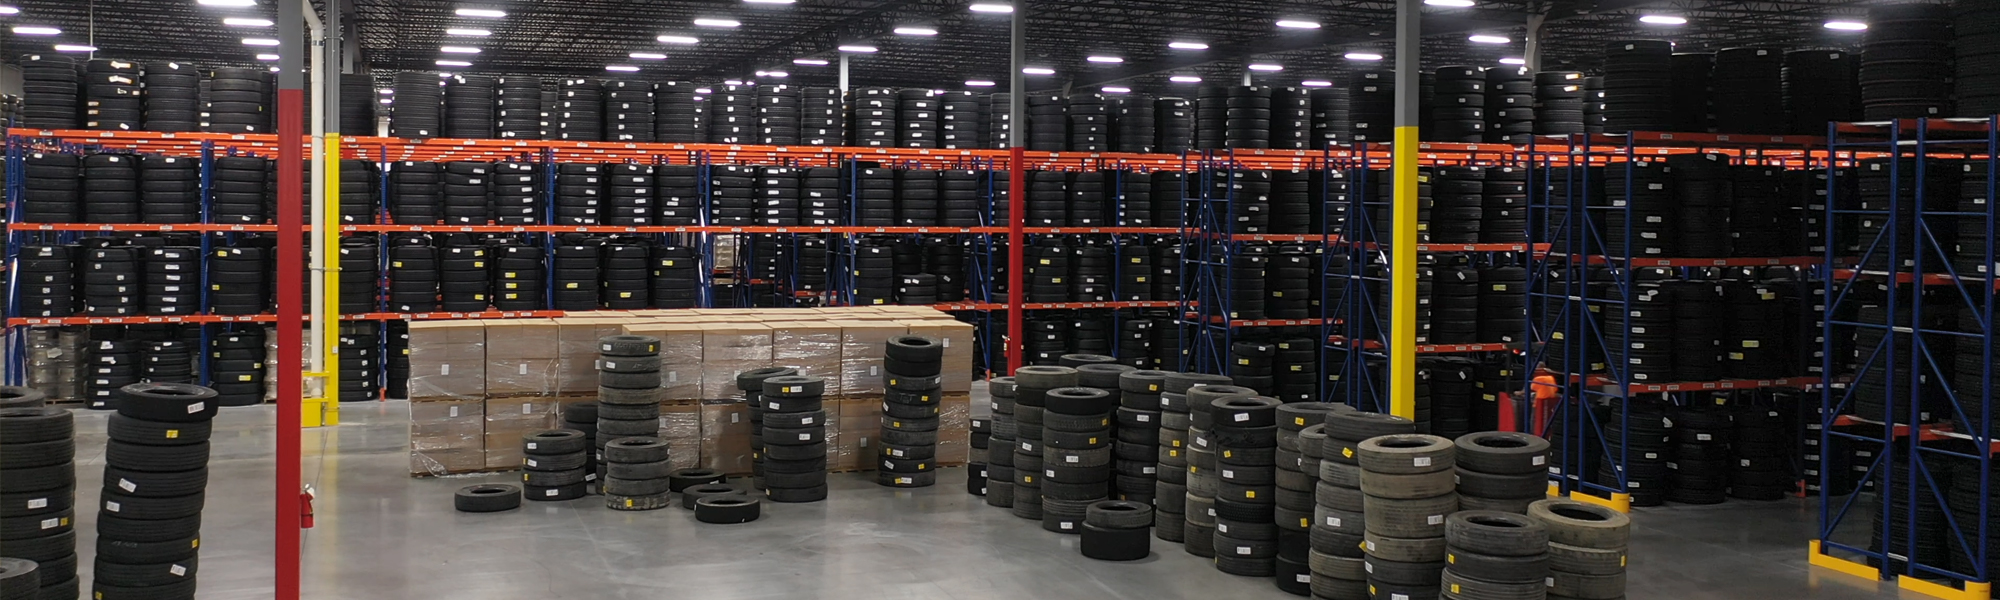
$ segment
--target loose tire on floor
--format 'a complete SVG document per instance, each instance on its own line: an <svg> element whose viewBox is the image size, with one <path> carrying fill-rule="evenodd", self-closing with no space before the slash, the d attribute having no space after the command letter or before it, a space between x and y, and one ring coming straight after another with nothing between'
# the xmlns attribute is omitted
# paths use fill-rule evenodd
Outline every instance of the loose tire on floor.
<svg viewBox="0 0 2000 600"><path fill-rule="evenodd" d="M760 516L761 504L757 498L745 496L713 496L697 499L695 510L695 517L700 522L716 524L736 524L754 521Z"/></svg>
<svg viewBox="0 0 2000 600"><path fill-rule="evenodd" d="M477 513L498 512L518 508L522 501L522 492L519 487L505 484L481 484L460 488L454 495L454 506L457 511Z"/></svg>
<svg viewBox="0 0 2000 600"><path fill-rule="evenodd" d="M671 494L667 492L661 492L656 494L638 495L622 495L610 493L605 493L606 506L612 510L629 511L643 511L654 510L667 507L671 504L670 498Z"/></svg>
<svg viewBox="0 0 2000 600"><path fill-rule="evenodd" d="M1610 549L1628 547L1630 520L1627 515L1604 507L1563 499L1544 499L1529 505L1527 516L1542 522L1547 531L1550 542L1585 548Z"/></svg>
<svg viewBox="0 0 2000 600"><path fill-rule="evenodd" d="M1080 550L1083 556L1097 560L1118 561L1138 560L1150 555L1151 535L1147 528L1113 528L1096 525L1086 521L1081 530Z"/></svg>

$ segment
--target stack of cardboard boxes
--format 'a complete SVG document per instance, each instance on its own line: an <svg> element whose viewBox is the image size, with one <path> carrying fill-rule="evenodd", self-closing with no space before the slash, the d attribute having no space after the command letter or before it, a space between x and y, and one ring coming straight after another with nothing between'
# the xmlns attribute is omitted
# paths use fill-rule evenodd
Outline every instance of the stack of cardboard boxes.
<svg viewBox="0 0 2000 600"><path fill-rule="evenodd" d="M738 372L773 366L788 366L825 379L829 471L871 470L881 410L883 353L888 338L908 334L931 336L945 344L944 393L938 455L940 466L963 465L969 452L969 411L974 329L937 310L918 307L844 307L793 309L703 309L640 311L576 318L417 322L410 325L411 473L420 476L520 468L522 433L559 426L563 405L593 401L596 390L596 339L611 334L651 335L663 340L661 435L671 446L676 468L700 466L742 476L751 471L749 414L734 379Z"/></svg>

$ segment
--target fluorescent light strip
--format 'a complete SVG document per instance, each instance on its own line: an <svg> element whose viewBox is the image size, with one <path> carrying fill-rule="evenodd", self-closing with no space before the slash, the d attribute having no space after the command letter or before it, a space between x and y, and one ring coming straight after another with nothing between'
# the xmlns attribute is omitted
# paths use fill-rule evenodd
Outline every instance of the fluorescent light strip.
<svg viewBox="0 0 2000 600"><path fill-rule="evenodd" d="M656 41L661 43L682 44L690 45L700 43L697 38L688 36L668 35L656 36Z"/></svg>
<svg viewBox="0 0 2000 600"><path fill-rule="evenodd" d="M280 56L275 54L256 54L256 59L260 61L275 61L280 59Z"/></svg>
<svg viewBox="0 0 2000 600"><path fill-rule="evenodd" d="M825 66L829 64L829 61L821 59L817 59L799 58L792 61L795 65L818 66Z"/></svg>
<svg viewBox="0 0 2000 600"><path fill-rule="evenodd" d="M16 26L12 28L12 32L18 35L59 35L63 32L56 27L36 26Z"/></svg>
<svg viewBox="0 0 2000 600"><path fill-rule="evenodd" d="M20 9L16 7L0 5L0 15L15 15L20 13Z"/></svg>
<svg viewBox="0 0 2000 600"><path fill-rule="evenodd" d="M633 52L628 54L628 58L643 60L665 60L667 55L660 53Z"/></svg>
<svg viewBox="0 0 2000 600"><path fill-rule="evenodd" d="M440 48L440 52L451 54L479 54L481 49L473 47L444 46Z"/></svg>
<svg viewBox="0 0 2000 600"><path fill-rule="evenodd" d="M1476 34L1468 37L1467 40L1473 43L1486 44L1505 44L1510 43L1510 39L1503 36Z"/></svg>
<svg viewBox="0 0 2000 600"><path fill-rule="evenodd" d="M1643 15L1638 19L1643 23L1659 25L1683 25L1687 23L1687 19L1682 17L1667 15Z"/></svg>
<svg viewBox="0 0 2000 600"><path fill-rule="evenodd" d="M1053 75L1055 70L1043 67L1025 67L1021 70L1023 74L1032 75Z"/></svg>
<svg viewBox="0 0 2000 600"><path fill-rule="evenodd" d="M1284 68L1280 65L1270 64L1251 64L1246 66L1251 71L1272 72L1280 71Z"/></svg>
<svg viewBox="0 0 2000 600"><path fill-rule="evenodd" d="M741 26L740 21L731 19L715 18L697 18L692 21L693 25L704 27L733 28Z"/></svg>
<svg viewBox="0 0 2000 600"><path fill-rule="evenodd" d="M1089 56L1085 59L1090 63L1113 64L1118 64L1124 62L1123 58L1112 56Z"/></svg>
<svg viewBox="0 0 2000 600"><path fill-rule="evenodd" d="M746 3L751 4L789 5L794 4L796 0L745 0Z"/></svg>
<svg viewBox="0 0 2000 600"><path fill-rule="evenodd" d="M863 45L843 45L837 47L838 51L856 53L871 53L879 51L875 46Z"/></svg>
<svg viewBox="0 0 2000 600"><path fill-rule="evenodd" d="M1863 31L1868 29L1868 24L1862 22L1837 20L1824 23L1823 28L1839 31Z"/></svg>
<svg viewBox="0 0 2000 600"><path fill-rule="evenodd" d="M440 59L435 61L436 66L453 67L468 67L473 64L467 61L447 60Z"/></svg>
<svg viewBox="0 0 2000 600"><path fill-rule="evenodd" d="M1191 50L1205 50L1209 48L1209 44L1198 42L1171 42L1167 45L1172 49Z"/></svg>
<svg viewBox="0 0 2000 600"><path fill-rule="evenodd" d="M269 27L274 25L274 21L258 18L239 18L233 17L223 19L223 25L228 26L251 27Z"/></svg>
<svg viewBox="0 0 2000 600"><path fill-rule="evenodd" d="M1525 59L1518 57L1506 57L1498 60L1499 63L1510 65L1525 65Z"/></svg>
<svg viewBox="0 0 2000 600"><path fill-rule="evenodd" d="M256 5L255 0L198 0L197 4L206 6L229 7L252 7Z"/></svg>
<svg viewBox="0 0 2000 600"><path fill-rule="evenodd" d="M1103 93L1120 94L1129 93L1132 91L1129 87L1115 86L1107 86L1102 88Z"/></svg>
<svg viewBox="0 0 2000 600"><path fill-rule="evenodd" d="M964 85L970 87L991 87L996 85L995 81L987 80L979 80L976 79L964 81Z"/></svg>
<svg viewBox="0 0 2000 600"><path fill-rule="evenodd" d="M1465 8L1475 6L1474 0L1424 0L1426 5L1443 7L1458 8Z"/></svg>
<svg viewBox="0 0 2000 600"><path fill-rule="evenodd" d="M483 37L492 35L491 30L472 28L447 28L444 33L451 36L474 37Z"/></svg>
<svg viewBox="0 0 2000 600"><path fill-rule="evenodd" d="M1318 29L1322 26L1317 22L1300 20L1280 20L1275 23L1279 28L1302 29Z"/></svg>
<svg viewBox="0 0 2000 600"><path fill-rule="evenodd" d="M242 44L252 46L276 46L280 45L279 40L266 38L243 38L241 41Z"/></svg>
<svg viewBox="0 0 2000 600"><path fill-rule="evenodd" d="M1345 59L1357 61L1379 61L1384 59L1383 55L1375 53L1363 52L1349 52L1344 55Z"/></svg>
<svg viewBox="0 0 2000 600"><path fill-rule="evenodd" d="M464 17L487 18L504 18L508 15L504 11L489 9L458 8L455 12L456 15Z"/></svg>
<svg viewBox="0 0 2000 600"><path fill-rule="evenodd" d="M1013 7L1007 4L975 3L968 7L970 11L980 13L1004 14L1013 12Z"/></svg>
<svg viewBox="0 0 2000 600"><path fill-rule="evenodd" d="M1178 83L1199 83L1203 79L1197 76L1185 75L1170 76L1170 81Z"/></svg>
<svg viewBox="0 0 2000 600"><path fill-rule="evenodd" d="M66 44L55 44L53 47L54 50L60 52L93 52L97 50L95 46Z"/></svg>
<svg viewBox="0 0 2000 600"><path fill-rule="evenodd" d="M1324 80L1303 80L1300 85L1304 87L1328 87L1332 86L1332 82Z"/></svg>
<svg viewBox="0 0 2000 600"><path fill-rule="evenodd" d="M626 65L608 65L605 70L625 72L636 72L640 70L640 68L636 66Z"/></svg>
<svg viewBox="0 0 2000 600"><path fill-rule="evenodd" d="M899 35L922 36L934 36L939 33L936 29L925 27L898 27L893 30L894 33Z"/></svg>

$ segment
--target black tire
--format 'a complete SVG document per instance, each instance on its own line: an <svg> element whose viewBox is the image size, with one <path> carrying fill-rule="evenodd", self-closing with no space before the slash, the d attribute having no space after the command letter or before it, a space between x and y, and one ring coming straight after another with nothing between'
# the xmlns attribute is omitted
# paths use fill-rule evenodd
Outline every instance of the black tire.
<svg viewBox="0 0 2000 600"><path fill-rule="evenodd" d="M580 484L585 482L588 469L580 467L563 471L523 471L522 480L525 488L554 488Z"/></svg>
<svg viewBox="0 0 2000 600"><path fill-rule="evenodd" d="M522 493L523 499L534 501L564 501L582 498L587 492L587 485L582 482L559 486L546 486L524 485Z"/></svg>
<svg viewBox="0 0 2000 600"><path fill-rule="evenodd" d="M1478 432L1464 435L1455 440L1458 465L1464 469L1480 473L1499 475L1531 474L1542 474L1546 472L1546 458L1550 445L1548 441L1540 437L1518 432Z"/></svg>
<svg viewBox="0 0 2000 600"><path fill-rule="evenodd" d="M108 466L140 472L180 472L206 468L210 453L210 444L206 442L177 446L148 446L115 441L108 441L106 447L105 461Z"/></svg>
<svg viewBox="0 0 2000 600"><path fill-rule="evenodd" d="M131 542L165 542L196 537L199 533L201 520L199 516L165 520L147 520L131 519L120 516L101 514L97 517L97 533L100 539L110 539Z"/></svg>
<svg viewBox="0 0 2000 600"><path fill-rule="evenodd" d="M668 478L673 470L671 461L663 460L649 463L619 462L607 462L605 465L607 477L628 480L640 480L663 479Z"/></svg>
<svg viewBox="0 0 2000 600"><path fill-rule="evenodd" d="M1086 521L1081 528L1080 551L1083 556L1097 560L1118 561L1126 561L1142 559L1150 555L1151 538L1149 530L1145 527L1133 528L1110 528L1097 525Z"/></svg>
<svg viewBox="0 0 2000 600"><path fill-rule="evenodd" d="M1387 584L1397 586L1438 586L1443 570L1448 564L1441 560L1433 562L1405 562L1389 560L1371 552L1366 558L1365 563L1371 584Z"/></svg>
<svg viewBox="0 0 2000 600"><path fill-rule="evenodd" d="M40 408L46 404L46 394L38 390L21 386L0 386L0 410L19 408Z"/></svg>
<svg viewBox="0 0 2000 600"><path fill-rule="evenodd" d="M770 413L762 416L762 426L769 428L789 428L824 427L827 423L825 410L821 410L793 413Z"/></svg>
<svg viewBox="0 0 2000 600"><path fill-rule="evenodd" d="M1337 556L1316 551L1311 551L1308 557L1308 565L1313 573L1340 579L1357 580L1365 580L1366 576L1365 563L1365 558L1354 558Z"/></svg>
<svg viewBox="0 0 2000 600"><path fill-rule="evenodd" d="M1151 506L1135 502L1113 500L1091 503L1086 510L1085 520L1086 524L1108 529L1141 529L1151 526L1155 512Z"/></svg>
<svg viewBox="0 0 2000 600"><path fill-rule="evenodd" d="M660 415L660 405L656 403L645 403L643 404L603 404L597 406L597 410L593 411L595 416L589 421L589 425L593 430L598 419L633 421L644 420L657 420Z"/></svg>
<svg viewBox="0 0 2000 600"><path fill-rule="evenodd" d="M660 401L660 391L657 387L644 389L623 389L600 386L598 390L599 411L605 405L657 405Z"/></svg>
<svg viewBox="0 0 2000 600"><path fill-rule="evenodd" d="M784 375L765 378L761 380L760 392L763 396L773 398L818 398L824 396L825 386L825 379L815 376Z"/></svg>
<svg viewBox="0 0 2000 600"><path fill-rule="evenodd" d="M1547 584L1546 591L1550 597L1573 598L1579 600L1613 600L1625 598L1627 576L1624 572L1602 575L1584 575L1551 570L1550 575L1551 581Z"/></svg>
<svg viewBox="0 0 2000 600"><path fill-rule="evenodd" d="M68 409L49 407L17 407L0 409L0 441L8 444L42 442L73 439L74 434L73 414Z"/></svg>
<svg viewBox="0 0 2000 600"><path fill-rule="evenodd" d="M765 490L765 499L772 502L787 503L805 503L823 501L828 497L828 486L823 483L815 486L800 488L788 488L770 487Z"/></svg>
<svg viewBox="0 0 2000 600"><path fill-rule="evenodd" d="M521 488L506 484L481 484L463 487L456 491L454 499L455 510L462 512L482 513L507 511L520 507L523 496Z"/></svg>
<svg viewBox="0 0 2000 600"><path fill-rule="evenodd" d="M1380 473L1363 469L1361 473L1361 489L1367 494L1383 498L1396 499L1407 499L1430 498L1449 493L1457 489L1456 474L1451 471L1436 471L1427 473L1405 474L1394 474Z"/></svg>
<svg viewBox="0 0 2000 600"><path fill-rule="evenodd" d="M944 345L936 339L915 335L905 335L888 339L885 351L885 357L899 361L914 363L940 363L944 353Z"/></svg>
<svg viewBox="0 0 2000 600"><path fill-rule="evenodd" d="M758 399L766 416L776 413L808 412L822 410L824 406L822 397L817 396L792 398L782 397L762 397Z"/></svg>
<svg viewBox="0 0 2000 600"><path fill-rule="evenodd" d="M196 587L196 578L191 576L186 579L166 585L156 586L127 586L115 585L93 581L91 599L96 600L174 600L194 598Z"/></svg>
<svg viewBox="0 0 2000 600"><path fill-rule="evenodd" d="M632 335L613 335L600 338L598 344L599 354L609 356L634 357L655 356L659 354L661 346L661 340L650 336Z"/></svg>
<svg viewBox="0 0 2000 600"><path fill-rule="evenodd" d="M191 579L198 573L198 557L189 557L181 560L162 563L148 563L134 564L110 562L100 558L95 561L93 573L94 579L114 585L138 587L164 586Z"/></svg>
<svg viewBox="0 0 2000 600"><path fill-rule="evenodd" d="M738 391L761 391L765 380L775 377L794 376L798 374L797 368L788 367L767 367L741 372L735 378Z"/></svg>
<svg viewBox="0 0 2000 600"><path fill-rule="evenodd" d="M75 444L70 439L41 442L0 444L0 470L28 469L51 466L71 464L75 456Z"/></svg>
<svg viewBox="0 0 2000 600"><path fill-rule="evenodd" d="M682 498L681 507L690 511L694 509L696 500L703 497L723 495L748 495L743 491L729 485L716 483L693 486L681 490Z"/></svg>
<svg viewBox="0 0 2000 600"><path fill-rule="evenodd" d="M1626 548L1608 549L1584 548L1557 543L1549 543L1548 550L1551 568L1565 572L1586 575L1611 575L1624 572L1627 564Z"/></svg>
<svg viewBox="0 0 2000 600"><path fill-rule="evenodd" d="M150 421L115 413L108 418L107 435L111 440L155 446L187 445L209 441L212 430L212 421L185 423Z"/></svg>
<svg viewBox="0 0 2000 600"><path fill-rule="evenodd" d="M624 390L655 390L661 386L661 377L658 371L635 373L606 372L600 371L598 377L599 387ZM632 402L612 402L600 396L600 402L608 404L623 404Z"/></svg>
<svg viewBox="0 0 2000 600"><path fill-rule="evenodd" d="M1365 471L1388 474L1412 474L1448 471L1454 466L1454 450L1451 440L1436 436L1414 434L1381 436L1365 440L1356 445L1357 461Z"/></svg>
<svg viewBox="0 0 2000 600"><path fill-rule="evenodd" d="M140 383L120 387L114 403L118 412L127 416L151 421L189 423L211 420L219 409L216 392L212 389L188 384L168 383Z"/></svg>
<svg viewBox="0 0 2000 600"><path fill-rule="evenodd" d="M1518 514L1494 511L1460 511L1447 518L1445 529L1446 540L1455 548L1490 556L1503 557L1535 556L1546 553L1549 547L1548 531L1540 521Z"/></svg>
<svg viewBox="0 0 2000 600"><path fill-rule="evenodd" d="M555 455L531 454L524 456L523 465L526 470L532 472L552 472L567 471L584 468L589 462L590 452L586 450L579 450L568 454Z"/></svg>
<svg viewBox="0 0 2000 600"><path fill-rule="evenodd" d="M773 461L798 461L816 459L824 459L827 455L827 444L823 443L791 446L768 446L764 448L764 458Z"/></svg>
<svg viewBox="0 0 2000 600"><path fill-rule="evenodd" d="M1362 534L1362 550L1371 556L1386 560L1413 563L1445 562L1448 555L1448 544L1440 537L1413 538L1399 538L1385 536L1372 532Z"/></svg>
<svg viewBox="0 0 2000 600"><path fill-rule="evenodd" d="M589 450L589 441L583 432L570 429L551 429L523 434L523 449L526 454L535 455L566 455Z"/></svg>
<svg viewBox="0 0 2000 600"><path fill-rule="evenodd" d="M1540 600L1547 597L1553 597L1544 578L1537 578L1532 581L1495 581L1477 578L1468 574L1463 565L1454 564L1443 572L1440 582L1442 590L1446 591L1448 596L1457 600Z"/></svg>
<svg viewBox="0 0 2000 600"><path fill-rule="evenodd" d="M899 473L877 472L877 484L888 487L909 488L926 487L934 485L937 473L933 471L920 473ZM1100 492L1099 497L1103 496Z"/></svg>
<svg viewBox="0 0 2000 600"><path fill-rule="evenodd" d="M1212 560L1218 572L1240 576L1267 578L1275 576L1276 572L1275 558L1245 558L1216 555Z"/></svg>
<svg viewBox="0 0 2000 600"><path fill-rule="evenodd" d="M620 373L631 374L658 373L661 369L661 359L657 356L637 356L625 357L608 355L600 358L596 361L596 366L600 373L600 377L604 373Z"/></svg>
<svg viewBox="0 0 2000 600"><path fill-rule="evenodd" d="M1443 537L1445 517L1457 511L1458 499L1456 492L1432 498L1412 499L1393 499L1365 496L1363 512L1367 531L1389 537L1410 538Z"/></svg>
<svg viewBox="0 0 2000 600"><path fill-rule="evenodd" d="M603 456L607 462L620 463L655 463L669 460L669 445L657 437L626 437L610 441L605 444Z"/></svg>
<svg viewBox="0 0 2000 600"><path fill-rule="evenodd" d="M96 542L96 557L114 562L139 564L169 562L194 556L199 552L200 539L195 537L158 542L137 542L111 539L100 535Z"/></svg>
<svg viewBox="0 0 2000 600"><path fill-rule="evenodd" d="M670 476L670 489L675 492L679 492L689 487L706 484L725 482L726 476L720 472L711 469L691 468L675 470Z"/></svg>
<svg viewBox="0 0 2000 600"><path fill-rule="evenodd" d="M1386 414L1355 411L1329 414L1326 419L1325 430L1330 440L1341 440L1356 442L1383 435L1407 434L1416 432L1416 422ZM1339 451L1326 453L1327 457L1337 456Z"/></svg>
<svg viewBox="0 0 2000 600"><path fill-rule="evenodd" d="M13 540L53 536L73 530L74 506L47 514L0 518L0 539Z"/></svg>
<svg viewBox="0 0 2000 600"><path fill-rule="evenodd" d="M651 437L659 434L659 423L658 419L624 420L599 418L597 429L598 436L630 436Z"/></svg>
<svg viewBox="0 0 2000 600"><path fill-rule="evenodd" d="M1500 475L1472 471L1462 466L1454 470L1458 484L1458 490L1462 495L1499 500L1534 499L1546 497L1548 479L1546 474L1540 471L1522 474Z"/></svg>
<svg viewBox="0 0 2000 600"><path fill-rule="evenodd" d="M200 515L205 503L205 493L196 493L178 496L154 497L145 497L122 494L106 489L101 495L99 506L103 512L138 519L154 520L183 518Z"/></svg>
<svg viewBox="0 0 2000 600"><path fill-rule="evenodd" d="M886 387L893 390L914 392L935 391L941 388L941 376L937 375L925 376L906 376L890 373L884 377Z"/></svg>
<svg viewBox="0 0 2000 600"><path fill-rule="evenodd" d="M1328 460L1322 460L1318 474L1320 481L1339 487L1360 489L1362 469L1357 465Z"/></svg>
<svg viewBox="0 0 2000 600"><path fill-rule="evenodd" d="M1546 528L1550 542L1585 548L1606 549L1621 549L1627 547L1629 539L1630 518L1624 514L1604 507L1561 499L1544 499L1529 505L1527 516L1540 521Z"/></svg>
<svg viewBox="0 0 2000 600"><path fill-rule="evenodd" d="M1218 429L1223 427L1240 428L1261 428L1275 426L1277 422L1277 409L1282 403L1276 399L1262 396L1249 396L1247 397L1227 397L1215 400L1213 404L1214 419Z"/></svg>
<svg viewBox="0 0 2000 600"><path fill-rule="evenodd" d="M1448 552L1446 560L1455 571L1467 578L1483 582L1510 584L1531 583L1541 584L1549 574L1550 560L1546 551L1538 554L1519 556L1495 556L1452 547Z"/></svg>
<svg viewBox="0 0 2000 600"><path fill-rule="evenodd" d="M644 495L623 495L606 492L605 497L605 502L608 509L624 511L644 511L661 509L671 505L671 494L666 492Z"/></svg>
<svg viewBox="0 0 2000 600"><path fill-rule="evenodd" d="M758 498L746 496L713 496L696 500L695 517L700 522L716 524L734 524L751 522L760 517L761 504Z"/></svg>
<svg viewBox="0 0 2000 600"><path fill-rule="evenodd" d="M74 502L73 489L61 488L57 490L49 490L34 492L0 494L0 518L47 514L72 507Z"/></svg>
<svg viewBox="0 0 2000 600"><path fill-rule="evenodd" d="M1050 390L1060 388L1076 386L1078 374L1074 369L1066 367L1046 366L1027 366L1017 369L1013 376L1017 387L1033 388L1043 390Z"/></svg>

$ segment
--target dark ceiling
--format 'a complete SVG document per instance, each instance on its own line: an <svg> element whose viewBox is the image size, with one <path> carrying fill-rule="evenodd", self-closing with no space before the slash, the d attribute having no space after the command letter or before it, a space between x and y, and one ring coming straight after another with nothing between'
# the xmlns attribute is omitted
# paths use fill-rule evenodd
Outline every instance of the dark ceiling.
<svg viewBox="0 0 2000 600"><path fill-rule="evenodd" d="M461 58L474 62L467 72L696 80L751 79L756 70L787 70L791 84L831 85L837 68L790 64L794 58L834 59L837 44L868 42L881 50L852 59L852 85L959 87L965 79L1006 80L1009 16L970 12L970 0L797 0L793 5L724 0L350 0L364 57L378 70L440 70L435 60ZM1392 55L1394 2L1379 0L1027 0L1030 65L1055 69L1057 75L1029 77L1032 90L1114 83L1142 92L1171 93L1189 86L1167 82L1171 74L1196 74L1213 81L1235 80L1249 61L1281 64L1283 72L1259 74L1259 82L1293 85L1308 79L1328 79L1355 68L1390 68L1390 62L1364 63L1343 59L1346 52L1362 50ZM1794 47L1853 47L1861 36L1820 27L1830 17L1861 18L1871 0L1479 0L1477 8L1425 8L1425 65L1493 64L1501 57L1520 56L1529 16L1546 10L1544 65L1591 67L1604 43L1621 39L1663 37L1694 51L1749 44ZM0 0L22 10L0 22L62 27L64 34L55 38L8 35L0 39L6 56L48 51L50 43L93 43L102 57L182 60L199 64L251 64L262 49L243 45L240 38L269 33L269 28L223 27L224 16L275 18L272 0L250 9L201 6L194 0ZM1686 16L1687 25L1668 27L1638 23L1641 13ZM505 19L459 18L453 11L468 7L505 10ZM738 29L695 27L692 20L705 17L738 19ZM448 26L491 29L490 38L446 37ZM1323 24L1318 30L1279 29L1276 19L1310 19ZM894 35L896 26L924 26L940 31L934 38ZM1468 44L1469 33L1505 35L1508 45ZM444 45L475 46L483 51L469 57L440 55ZM691 46L658 43L658 35L691 35L701 40ZM1208 51L1172 50L1166 43L1177 40L1206 42ZM1121 56L1123 65L1086 63L1086 55ZM610 64L640 65L640 73L607 73ZM630 52L663 52L666 60L633 60Z"/></svg>

